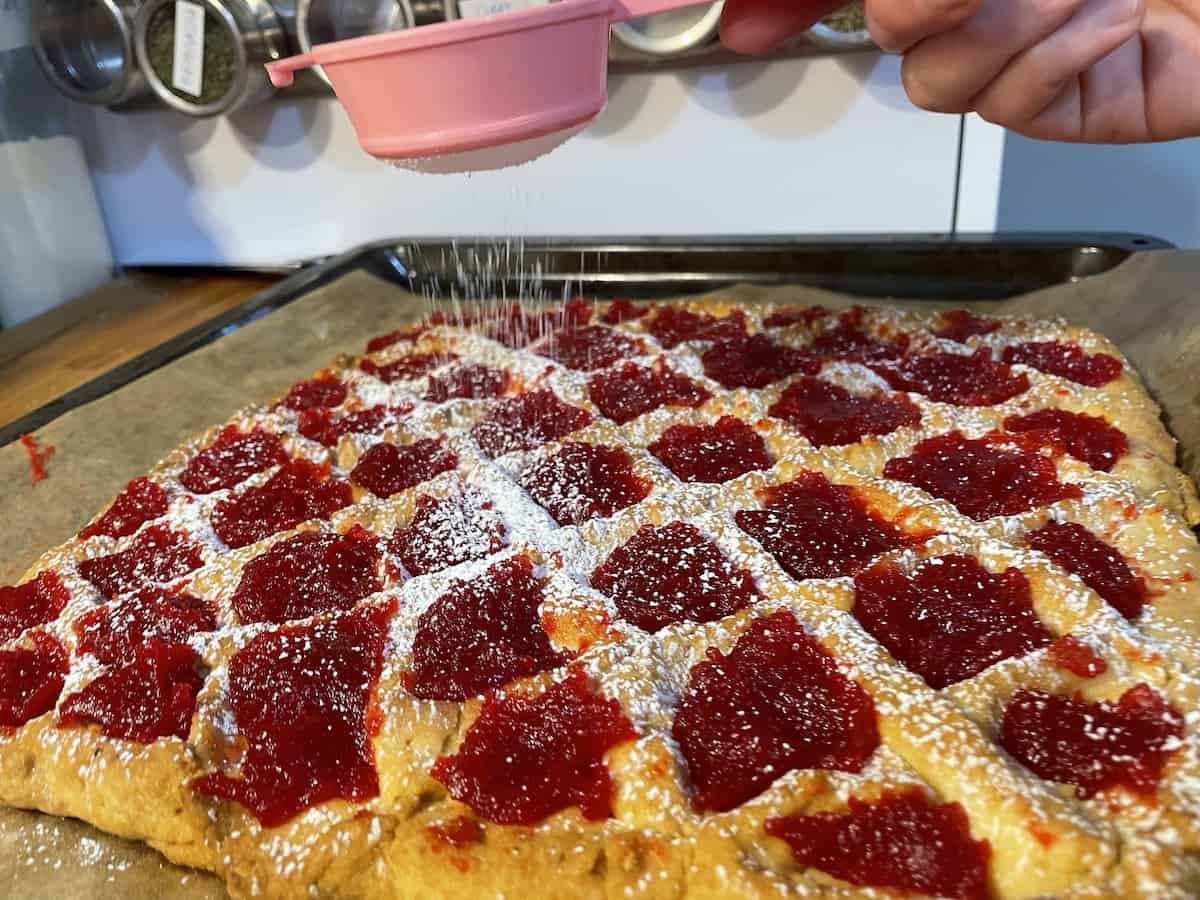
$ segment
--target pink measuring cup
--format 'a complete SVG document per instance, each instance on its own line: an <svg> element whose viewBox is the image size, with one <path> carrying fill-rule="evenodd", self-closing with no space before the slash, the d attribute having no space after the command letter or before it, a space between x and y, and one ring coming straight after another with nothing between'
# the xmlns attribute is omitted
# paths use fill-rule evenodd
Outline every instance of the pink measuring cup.
<svg viewBox="0 0 1200 900"><path fill-rule="evenodd" d="M712 0L560 0L544 6L317 45L310 52L266 64L273 85L290 86L296 71L320 64L351 119L362 148L375 157L428 172L477 171L524 163L557 147L599 114L606 103L609 26L613 23L704 3Z"/></svg>

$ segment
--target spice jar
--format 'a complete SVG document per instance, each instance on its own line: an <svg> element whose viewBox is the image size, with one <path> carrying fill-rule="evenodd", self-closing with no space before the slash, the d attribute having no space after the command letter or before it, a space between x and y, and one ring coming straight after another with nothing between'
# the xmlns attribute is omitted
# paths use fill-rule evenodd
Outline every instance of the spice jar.
<svg viewBox="0 0 1200 900"><path fill-rule="evenodd" d="M831 49L868 49L876 47L867 29L865 10L862 0L853 0L848 5L814 24L806 34L810 41L819 46Z"/></svg>
<svg viewBox="0 0 1200 900"><path fill-rule="evenodd" d="M457 19L456 0L411 0L412 16L414 27L419 27L444 21Z"/></svg>
<svg viewBox="0 0 1200 900"><path fill-rule="evenodd" d="M133 32L134 2L126 0L33 0L30 9L32 42L35 56L49 81L59 92L78 102L107 106L120 106L149 95L148 87L137 64L134 49Z"/></svg>
<svg viewBox="0 0 1200 900"><path fill-rule="evenodd" d="M706 6L694 6L618 23L612 26L612 33L615 38L632 49L655 56L672 56L712 42L716 35L723 5L722 1Z"/></svg>
<svg viewBox="0 0 1200 900"><path fill-rule="evenodd" d="M408 0L297 0L296 29L297 42L302 53L310 52L313 45L379 33L414 27L416 21L413 9ZM328 84L329 80L320 66L315 66L314 71Z"/></svg>
<svg viewBox="0 0 1200 900"><path fill-rule="evenodd" d="M138 12L135 22L135 45L139 64L154 93L175 109L193 116L220 115L268 97L274 92L263 64L282 57L287 52L283 29L278 17L266 0L147 0Z"/></svg>

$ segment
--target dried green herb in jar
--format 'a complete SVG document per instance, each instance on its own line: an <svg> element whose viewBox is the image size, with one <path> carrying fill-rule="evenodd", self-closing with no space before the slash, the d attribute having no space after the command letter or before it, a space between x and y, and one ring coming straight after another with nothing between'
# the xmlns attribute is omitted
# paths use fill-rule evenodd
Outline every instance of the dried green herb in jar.
<svg viewBox="0 0 1200 900"><path fill-rule="evenodd" d="M866 31L867 29L865 10L862 0L856 0L833 14L821 20L824 25L835 31L851 34Z"/></svg>
<svg viewBox="0 0 1200 900"><path fill-rule="evenodd" d="M170 91L181 99L197 105L207 105L223 99L235 86L237 58L234 36L226 24L210 11L205 10L204 27L203 71L199 98L176 88L172 82L175 35L175 9L173 3L169 3L156 10L147 27L146 46L151 66L155 74Z"/></svg>

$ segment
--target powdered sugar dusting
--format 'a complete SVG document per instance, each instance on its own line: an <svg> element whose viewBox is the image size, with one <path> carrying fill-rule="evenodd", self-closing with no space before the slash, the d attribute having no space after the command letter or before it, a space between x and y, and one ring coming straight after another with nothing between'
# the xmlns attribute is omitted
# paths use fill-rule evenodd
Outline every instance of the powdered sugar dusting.
<svg viewBox="0 0 1200 900"><path fill-rule="evenodd" d="M190 492L179 480L190 459L216 439L218 428L182 448L150 475L168 494L167 514L123 538L95 537L50 551L39 565L59 572L72 597L59 619L46 626L73 654L64 697L98 674L96 659L75 654L74 622L106 597L79 574L78 563L127 550L146 529L165 524L197 545L203 565L166 585L212 602L219 628L189 638L208 670L189 740L163 739L205 771L237 772L238 724L229 706L229 664L235 653L272 626L239 624L229 601L245 565L299 529L364 530L382 549L381 588L358 604L395 604L372 712L384 723L373 747L383 786L374 800L318 804L280 828L265 828L234 804L190 796L212 826L189 840L208 847L214 869L231 876L250 858L255 873L237 889L250 896L286 882L314 886L319 860L358 850L354 815L369 815L363 847L386 847L392 833L376 817L422 816L421 803L447 818L467 810L427 774L437 756L457 748L479 705L417 700L404 689L419 619L439 597L516 555L529 555L544 598L537 612L550 640L603 696L617 701L640 737L607 755L617 790L614 821L582 824L569 812L554 815L534 831L582 850L595 833L668 837L686 847L679 872L645 863L621 885L626 896L652 896L656 880L676 880L679 894L691 884L791 896L825 894L830 877L787 864L761 831L764 817L845 808L847 801L914 784L966 810L974 836L992 842L992 879L1008 893L1087 897L1113 882L1125 896L1170 896L1184 884L1181 860L1200 846L1194 822L1200 815L1200 689L1188 669L1200 656L1194 612L1200 549L1179 512L1187 507L1180 488L1132 461L1100 474L1049 446L1039 447L1063 483L1079 486L1081 495L1016 515L973 521L947 502L883 475L887 461L911 454L921 440L959 429L968 439L994 439L1006 417L1049 407L1103 415L1131 435L1131 457L1159 459L1169 473L1171 448L1146 427L1145 396L1128 375L1097 389L1019 365L1031 387L995 406L957 406L907 392L921 422L847 446L818 448L768 412L794 375L755 390L724 388L704 373L708 340L689 340L665 350L642 319L556 341L552 320L534 317L518 323L533 330L524 349L512 333L438 325L368 355L377 368L416 354L431 360L386 382L349 359L331 370L348 388L331 417L382 407L392 411L373 433L353 432L328 446L301 433L301 411L282 407L244 410L228 424L277 434L286 452L344 480L372 445L438 439L458 458L456 467L384 499L356 488L353 506L237 550L226 548L210 524L215 507L271 480L275 464L207 495ZM1036 617L1055 636L1071 634L1106 661L1104 676L1083 680L1052 667L1044 649L1013 657L938 692L898 663L848 613L856 601L853 577L796 579L735 520L735 511L762 508L764 488L788 483L809 471L852 489L883 519L923 537L878 556L909 572L950 553L972 556L991 574L1016 568L1030 580ZM753 623L780 610L789 612L873 699L883 743L859 772L786 771L742 808L718 815L695 811L687 764L670 730L694 668L713 647L727 654ZM997 747L996 725L1010 697L1024 687L1110 699L1148 682L1184 714L1186 725L1153 806L1123 796L1082 800L1022 768ZM640 531L679 522L692 526L724 559L722 573L745 572L758 594L746 608L710 622L672 621L651 634L622 617L620 604L593 585L593 573ZM471 431L502 399L429 400L429 379L465 362L511 373L510 395L544 391L590 415L590 423L541 445L488 458ZM1026 546L1025 537L1048 520L1078 522L1113 543L1156 591L1143 616L1128 622L1077 578ZM554 516L528 491L529 475L572 443L621 449L646 492L625 497L610 514ZM734 416L765 441L767 462L721 484L683 483L647 449L672 425L712 426L722 416ZM908 340L909 353L1002 354L1006 347L1038 340L1075 341L1088 353L1115 353L1104 339L1057 323L1004 319L996 330L960 343L932 335L930 315L867 310L856 325L875 341ZM628 363L665 364L712 394L695 409L663 406L618 425L604 417L589 398L588 381L599 370ZM41 754L76 759L98 741L131 766L156 749L102 740L85 730L56 729L48 719L34 723ZM817 376L861 397L894 390L867 363L823 360ZM833 315L771 329L772 341L807 353ZM560 507L580 508L589 497L562 470L553 487ZM568 677L562 667L502 690L533 690ZM102 848L82 840L78 860L91 867L107 865ZM736 853L708 857L714 832ZM744 315L748 334L762 332L763 312ZM452 548L441 567L410 562L437 556L437 548ZM419 531L423 557L402 541Z"/></svg>

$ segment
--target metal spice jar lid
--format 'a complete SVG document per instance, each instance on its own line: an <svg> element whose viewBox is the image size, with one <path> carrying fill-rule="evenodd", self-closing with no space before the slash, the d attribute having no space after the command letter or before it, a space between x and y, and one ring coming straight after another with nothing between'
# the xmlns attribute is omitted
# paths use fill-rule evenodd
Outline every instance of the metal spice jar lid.
<svg viewBox="0 0 1200 900"><path fill-rule="evenodd" d="M61 93L78 102L107 106L120 106L148 93L148 88L136 61L133 36L133 20L136 8L134 0L96 0L82 5L76 0L34 0L30 7L32 42L35 56L51 84Z"/></svg>
<svg viewBox="0 0 1200 900"><path fill-rule="evenodd" d="M139 64L153 91L170 106L189 115L202 117L223 114L270 96L273 92L263 64L282 57L287 52L282 26L271 5L262 0L149 0L139 8L135 22L135 46Z"/></svg>
<svg viewBox="0 0 1200 900"><path fill-rule="evenodd" d="M717 33L723 2L717 2L707 6L693 6L618 23L612 26L612 33L621 43L644 53L656 55L674 55L711 42Z"/></svg>
<svg viewBox="0 0 1200 900"><path fill-rule="evenodd" d="M296 41L302 54L311 51L313 45L368 35L411 28L416 24L413 7L408 0L297 0ZM315 72L326 82L330 81L320 66L315 66Z"/></svg>

